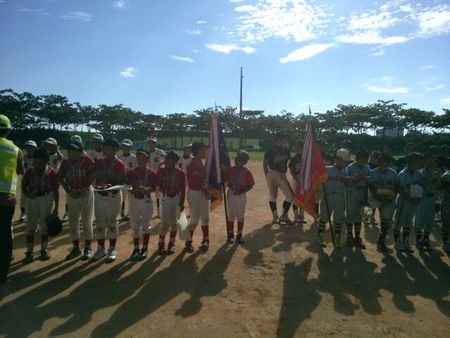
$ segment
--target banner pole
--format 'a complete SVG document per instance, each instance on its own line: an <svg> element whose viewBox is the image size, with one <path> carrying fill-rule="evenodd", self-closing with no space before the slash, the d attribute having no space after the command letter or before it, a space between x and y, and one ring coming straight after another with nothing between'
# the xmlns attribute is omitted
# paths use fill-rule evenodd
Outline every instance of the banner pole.
<svg viewBox="0 0 450 338"><path fill-rule="evenodd" d="M327 193L324 182L323 184L322 182L322 187L324 192L324 196L325 204L328 216L328 220L330 227L331 234L333 246L336 247L335 241L334 230L333 225L331 221L331 216L328 201L327 197Z"/></svg>

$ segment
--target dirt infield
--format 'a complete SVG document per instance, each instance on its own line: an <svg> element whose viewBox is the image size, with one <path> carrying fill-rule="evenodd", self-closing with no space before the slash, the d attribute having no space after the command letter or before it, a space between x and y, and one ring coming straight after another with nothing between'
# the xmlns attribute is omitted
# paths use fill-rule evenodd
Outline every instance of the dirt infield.
<svg viewBox="0 0 450 338"><path fill-rule="evenodd" d="M328 336L351 337L448 337L450 324L450 259L440 249L440 227L436 228L431 241L437 249L429 254L416 252L412 255L391 253L383 255L376 251L377 227L367 226L363 228L363 236L368 247L365 251L346 248L334 251L330 243L323 251L314 244L316 229L310 227L311 219L304 227L272 225L267 200L267 190L260 162L251 162L249 166L255 175L256 186L248 195L247 220L245 230L247 243L242 246L227 246L222 208L212 213L211 230L211 248L206 254L196 250L192 255L181 251L183 243L178 240L175 256L158 256L154 253L157 241L155 235L151 240L151 255L146 261L134 263L127 261L132 249L129 223L121 223L118 249L119 257L116 263L72 261L63 261L70 248L67 227L62 234L50 242L51 260L24 265L21 261L25 251L24 224L15 225L16 236L14 256L8 288L0 301L0 337L43 337L47 336L106 337L302 337ZM198 228L194 240L195 249L199 246L200 232Z"/></svg>

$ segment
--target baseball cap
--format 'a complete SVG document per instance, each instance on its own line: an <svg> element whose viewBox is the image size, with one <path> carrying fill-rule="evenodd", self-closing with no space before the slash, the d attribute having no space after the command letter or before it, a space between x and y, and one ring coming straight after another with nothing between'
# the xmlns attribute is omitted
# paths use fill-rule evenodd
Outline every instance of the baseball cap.
<svg viewBox="0 0 450 338"><path fill-rule="evenodd" d="M33 159L41 159L47 161L49 161L49 155L46 150L42 149L37 149L33 154Z"/></svg>
<svg viewBox="0 0 450 338"><path fill-rule="evenodd" d="M0 129L11 129L11 123L8 117L4 115L0 114Z"/></svg>
<svg viewBox="0 0 450 338"><path fill-rule="evenodd" d="M82 143L82 139L80 135L74 135L69 139L72 141L76 141L80 143Z"/></svg>
<svg viewBox="0 0 450 338"><path fill-rule="evenodd" d="M75 140L72 140L67 147L68 151L69 149L76 150L82 150L83 148L83 147L82 143Z"/></svg>
<svg viewBox="0 0 450 338"><path fill-rule="evenodd" d="M48 144L49 144L57 146L58 144L56 139L51 137L47 138L47 139L42 142Z"/></svg>
<svg viewBox="0 0 450 338"><path fill-rule="evenodd" d="M129 139L123 139L121 143L121 145L123 145L131 147L133 146L133 142Z"/></svg>
<svg viewBox="0 0 450 338"><path fill-rule="evenodd" d="M136 156L139 153L141 153L148 157L150 157L149 151L147 149L143 148L139 148L136 152Z"/></svg>
<svg viewBox="0 0 450 338"><path fill-rule="evenodd" d="M240 150L237 152L236 159L241 161L243 162L247 162L249 159L249 153L247 151L243 150Z"/></svg>
<svg viewBox="0 0 450 338"><path fill-rule="evenodd" d="M103 146L109 146L115 148L120 148L120 144L118 140L114 138L108 138L103 142Z"/></svg>
<svg viewBox="0 0 450 338"><path fill-rule="evenodd" d="M91 139L94 140L98 140L102 142L103 142L104 139L102 135L103 134L97 133L93 135Z"/></svg>
<svg viewBox="0 0 450 338"><path fill-rule="evenodd" d="M180 157L175 151L171 150L166 153L166 160L169 160L178 161Z"/></svg>
<svg viewBox="0 0 450 338"><path fill-rule="evenodd" d="M157 138L154 136L151 136L147 137L146 141L149 142L151 141L157 143Z"/></svg>
<svg viewBox="0 0 450 338"><path fill-rule="evenodd" d="M201 149L206 148L210 147L208 146L210 145L207 145L202 142L193 142L192 145L192 151L194 154Z"/></svg>
<svg viewBox="0 0 450 338"><path fill-rule="evenodd" d="M27 140L29 141L26 141L24 145L25 147L29 146L37 148L37 146L36 142L32 140Z"/></svg>
<svg viewBox="0 0 450 338"><path fill-rule="evenodd" d="M185 144L183 148L186 149L187 148L191 148L192 147L192 143L189 143Z"/></svg>
<svg viewBox="0 0 450 338"><path fill-rule="evenodd" d="M338 157L342 159L347 162L348 162L352 159L350 157L350 153L347 149L341 148L336 153L336 157Z"/></svg>

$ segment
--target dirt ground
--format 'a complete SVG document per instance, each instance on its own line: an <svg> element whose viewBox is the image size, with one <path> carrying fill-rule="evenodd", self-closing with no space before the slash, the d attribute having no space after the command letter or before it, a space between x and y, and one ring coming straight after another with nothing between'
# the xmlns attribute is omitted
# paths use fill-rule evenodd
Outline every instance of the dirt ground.
<svg viewBox="0 0 450 338"><path fill-rule="evenodd" d="M159 256L154 253L157 241L156 235L151 240L151 256L145 261L134 263L127 260L132 250L129 223L121 223L118 249L119 257L115 263L72 261L63 260L71 248L67 229L50 243L52 258L46 262L36 261L28 265L21 263L25 251L24 224L15 224L15 248L8 289L0 302L0 337L44 337L48 336L105 337L306 337L327 336L350 337L450 337L450 258L441 251L440 226L435 229L431 242L437 249L431 253L397 254L393 252L384 255L377 252L375 244L379 227L365 226L363 236L368 248L364 251L346 248L333 250L331 243L324 249L319 249L314 242L316 229L311 227L311 218L305 226L283 226L271 224L267 190L260 162L252 162L248 165L255 175L256 186L248 195L247 219L245 231L247 243L242 246L227 246L223 207L211 214L211 249L205 253L198 251L188 255L182 251L183 242L178 241L175 256ZM197 229L193 244L197 249L200 239L200 229Z"/></svg>

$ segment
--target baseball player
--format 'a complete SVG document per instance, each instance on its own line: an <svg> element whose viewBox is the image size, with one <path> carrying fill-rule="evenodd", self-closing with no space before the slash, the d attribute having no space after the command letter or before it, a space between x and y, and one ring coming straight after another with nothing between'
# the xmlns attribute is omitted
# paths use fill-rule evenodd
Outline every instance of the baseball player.
<svg viewBox="0 0 450 338"><path fill-rule="evenodd" d="M418 170L421 166L422 158L418 153L413 153L408 156L408 162L407 167L402 170L398 175L399 185L399 193L396 200L396 209L394 215L393 234L394 232L395 249L401 251L413 253L413 250L409 244L409 235L416 208L419 200L411 196L411 186L420 184L420 177ZM403 229L403 238L400 240L400 233Z"/></svg>
<svg viewBox="0 0 450 338"><path fill-rule="evenodd" d="M289 169L292 176L292 183L293 191L295 191L298 182L300 178L301 162L302 155L303 151L303 141L298 141L296 145L296 154L290 159L289 164ZM294 223L299 224L304 224L304 214L303 210L295 205L292 206L294 213Z"/></svg>
<svg viewBox="0 0 450 338"><path fill-rule="evenodd" d="M187 172L187 168L189 164L193 157L192 156L192 144L185 144L183 150L183 154L180 158L179 162L179 166L185 173Z"/></svg>
<svg viewBox="0 0 450 338"><path fill-rule="evenodd" d="M91 247L91 242L93 238L93 232L92 228L94 205L94 195L92 186L93 180L94 164L94 160L83 152L83 144L77 141L71 141L67 147L68 153L68 158L63 160L58 171L59 182L66 192L68 208L68 215L70 235L73 245L71 252L66 256L66 260L73 259L81 255L80 242L80 216L83 228L84 248L82 259L87 260L92 258Z"/></svg>
<svg viewBox="0 0 450 338"><path fill-rule="evenodd" d="M273 217L273 224L278 222L286 224L291 224L288 214L293 198L293 192L286 176L287 168L287 164L290 158L289 150L285 147L286 141L286 137L281 133L276 135L274 146L267 151L264 155L263 169L268 184L269 192L269 204ZM277 200L278 189L281 189L285 197L283 204L283 212L281 217L278 217L276 200Z"/></svg>
<svg viewBox="0 0 450 338"><path fill-rule="evenodd" d="M444 195L443 200L441 204L442 231L442 241L443 249L446 253L450 253L450 240L449 242L450 236L450 158L447 158L446 163L446 167L447 169L441 177L442 187L444 191Z"/></svg>
<svg viewBox="0 0 450 338"><path fill-rule="evenodd" d="M181 212L184 208L186 185L186 175L182 169L176 166L179 160L179 155L173 151L168 151L165 157L165 163L164 167L159 168L157 173L161 194L161 202L160 206L161 224L159 230L158 254L173 254L175 249L175 242L177 231L177 209L180 208ZM167 251L165 251L165 237L168 231L170 231L170 236Z"/></svg>
<svg viewBox="0 0 450 338"><path fill-rule="evenodd" d="M121 143L123 153L118 157L127 165L128 169L131 169L136 167L136 155L132 154L131 150L133 146L133 142L129 139L123 139ZM124 192L122 197L123 197L121 213L121 216L122 220L128 220L128 216L125 212L125 207L127 200L129 196L129 193L125 192Z"/></svg>
<svg viewBox="0 0 450 338"><path fill-rule="evenodd" d="M156 171L164 164L164 158L166 154L165 153L162 149L157 148L157 146L158 142L156 137L154 136L149 136L147 139L147 144L150 155L150 159L148 163L148 167L153 170ZM160 217L159 202L160 204L160 194L158 190L155 193L155 197L157 205L157 213L156 217Z"/></svg>
<svg viewBox="0 0 450 338"><path fill-rule="evenodd" d="M434 226L435 220L436 193L440 182L440 176L437 171L435 157L433 153L429 153L424 156L424 167L419 170L420 184L424 190L422 198L417 206L415 226L416 242L416 246L418 249L431 250L429 238L431 232Z"/></svg>
<svg viewBox="0 0 450 338"><path fill-rule="evenodd" d="M374 209L378 209L379 211L381 223L380 235L377 244L377 250L384 252L388 249L385 244L385 240L389 229L392 225L392 219L395 209L394 200L399 188L398 179L398 175L394 169L390 168L390 163L391 157L387 155L381 155L378 160L378 166L370 172L368 185L370 193L368 201L370 206Z"/></svg>
<svg viewBox="0 0 450 338"><path fill-rule="evenodd" d="M102 134L96 133L98 134L94 134L91 139L93 144L94 149L89 153L89 156L95 160L104 158L104 155L102 150L104 138L103 138Z"/></svg>
<svg viewBox="0 0 450 338"><path fill-rule="evenodd" d="M347 191L347 209L346 218L347 235L346 244L350 247L354 246L361 249L365 249L366 248L360 236L361 228L361 223L364 206L366 205L367 199L367 180L370 173L370 168L367 164L369 156L368 152L364 150L359 150L356 154L355 161L348 165L346 169L347 175L350 179L349 189ZM354 231L354 237L353 234L353 229Z"/></svg>
<svg viewBox="0 0 450 338"><path fill-rule="evenodd" d="M50 137L43 141L43 144L45 148L49 155L49 164L56 170L58 170L60 164L63 158L63 156L59 149L59 147L56 139Z"/></svg>
<svg viewBox="0 0 450 338"><path fill-rule="evenodd" d="M93 257L93 260L98 260L106 255L105 248L105 238L109 237L109 245L107 259L110 262L114 261L117 256L116 245L119 232L117 219L120 214L121 209L122 195L120 190L114 190L102 191L101 189L108 188L112 186L125 184L127 169L126 164L119 159L116 154L120 146L119 140L112 138L104 141L103 148L104 158L95 160L95 188L99 189L95 193L95 208L96 228L95 230L98 243L98 248Z"/></svg>
<svg viewBox="0 0 450 338"><path fill-rule="evenodd" d="M191 239L186 241L185 246L185 250L189 252L193 252L192 240L194 231L200 222L203 236L200 249L207 250L209 247L209 206L210 192L206 178L206 170L202 160L206 159L207 150L208 146L201 142L193 142L192 146L193 158L189 164L187 170L187 174L188 190L187 197L190 210L190 216L188 226L190 233Z"/></svg>
<svg viewBox="0 0 450 338"><path fill-rule="evenodd" d="M381 155L382 154L378 151L371 151L368 163L371 171L378 167L378 160ZM373 227L377 225L377 223L375 219L375 215L376 209L370 208L372 210L369 210L365 213L363 221L366 225L370 223Z"/></svg>
<svg viewBox="0 0 450 338"><path fill-rule="evenodd" d="M227 221L228 235L228 243L233 244L235 239L234 234L234 223L237 219L237 233L236 240L238 244L244 244L245 242L242 232L244 225L247 196L247 192L252 189L255 183L252 173L245 166L249 159L249 155L245 150L240 150L235 157L235 165L225 170L224 177L228 187L227 195L228 209Z"/></svg>
<svg viewBox="0 0 450 338"><path fill-rule="evenodd" d="M341 248L341 229L342 225L345 220L345 200L347 188L349 181L345 168L350 160L350 154L348 150L342 148L337 151L334 165L326 166L328 174L328 179L324 184L324 192L327 197L322 199L320 209L320 217L318 227L318 232L316 240L319 245L323 247L325 246L323 235L326 224L331 216L334 226L336 248Z"/></svg>
<svg viewBox="0 0 450 338"><path fill-rule="evenodd" d="M23 158L24 162L24 165L25 171L33 166L33 156L34 152L37 148L37 146L36 142L32 140L29 140L25 142L24 146L25 150L25 154ZM21 192L20 201L20 207L21 211L19 221L23 222L26 218L25 200L25 196Z"/></svg>
<svg viewBox="0 0 450 338"><path fill-rule="evenodd" d="M26 222L26 246L27 250L25 254L25 262L28 263L32 262L34 258L34 235L39 224L41 236L41 249L40 256L41 260L48 260L50 257L48 250L48 238L46 221L46 217L52 213L52 206L54 201L55 207L52 214L58 215L59 197L58 188L59 188L57 172L53 167L48 164L49 160L49 155L45 150L37 149L34 153L34 162L33 167L27 170L24 175L22 181L22 190L26 198L26 208L28 216Z"/></svg>
<svg viewBox="0 0 450 338"><path fill-rule="evenodd" d="M133 241L134 248L130 256L130 260L134 261L147 258L148 254L148 245L150 237L151 225L151 221L153 210L153 206L151 196L151 192L155 191L158 184L158 179L156 174L152 169L146 168L150 157L148 150L141 148L136 151L137 166L127 172L127 184L133 187L130 193L129 205L130 215L130 223L132 231ZM140 242L141 232L143 237L143 244L140 250Z"/></svg>

